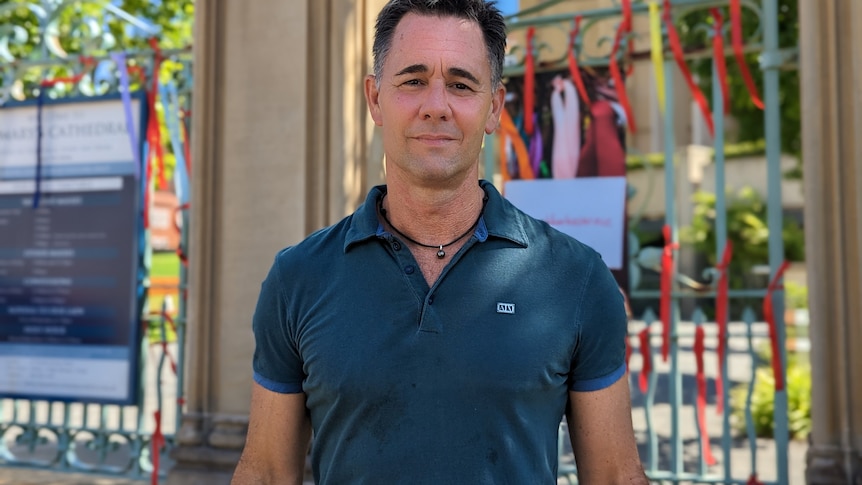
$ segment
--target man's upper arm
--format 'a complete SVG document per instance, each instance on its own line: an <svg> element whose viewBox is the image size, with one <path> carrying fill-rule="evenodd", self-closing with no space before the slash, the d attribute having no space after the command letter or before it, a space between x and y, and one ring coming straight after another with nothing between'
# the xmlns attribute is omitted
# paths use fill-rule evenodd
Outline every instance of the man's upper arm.
<svg viewBox="0 0 862 485"><path fill-rule="evenodd" d="M304 393L283 394L271 391L254 382L252 392L251 406L246 444L232 481L232 485L269 484L301 484L304 475L305 461L310 438L310 423L306 410Z"/></svg>
<svg viewBox="0 0 862 485"><path fill-rule="evenodd" d="M567 415L570 436L577 466L579 482L587 485L596 484L648 484L641 465L632 428L630 398L627 378L623 377L610 386L600 390L585 392L570 391Z"/></svg>

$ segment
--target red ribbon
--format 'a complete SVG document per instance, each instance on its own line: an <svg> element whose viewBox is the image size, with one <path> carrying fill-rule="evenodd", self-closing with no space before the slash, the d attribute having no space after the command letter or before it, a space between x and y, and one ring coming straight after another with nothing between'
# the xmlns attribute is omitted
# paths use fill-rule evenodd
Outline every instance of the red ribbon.
<svg viewBox="0 0 862 485"><path fill-rule="evenodd" d="M746 485L763 485L763 483L762 482L758 480L757 475L756 473L752 473L749 479L746 483Z"/></svg>
<svg viewBox="0 0 862 485"><path fill-rule="evenodd" d="M48 80L43 80L40 84L41 87L52 87L57 84L64 83L75 84L79 83L89 70L95 63L95 59L88 56L80 56L78 60L82 63L84 70L76 75L64 77L55 78Z"/></svg>
<svg viewBox="0 0 862 485"><path fill-rule="evenodd" d="M581 15L574 18L574 27L570 34L568 58L568 64L571 77L582 100L588 108L592 105L585 87L577 62L577 57L575 53L575 47L576 39L579 33L580 25L582 19Z"/></svg>
<svg viewBox="0 0 862 485"><path fill-rule="evenodd" d="M727 79L726 62L724 53L723 24L723 17L719 8L711 8L711 12L714 19L713 46L714 58L723 98L723 110L725 114L729 113L729 109L730 105L729 100L729 88Z"/></svg>
<svg viewBox="0 0 862 485"><path fill-rule="evenodd" d="M32 204L33 209L38 208L41 195L42 163L42 123L43 103L45 92L45 88L52 87L60 83L64 83L77 84L84 76L91 66L95 64L95 60L91 57L81 56L79 58L85 69L76 75L69 77L61 77L48 80L42 80L39 85L41 89L37 101L37 135L36 158L36 169L34 181L34 192Z"/></svg>
<svg viewBox="0 0 862 485"><path fill-rule="evenodd" d="M623 21L627 27L626 33L631 34L633 28L632 15L631 0L622 0L622 11ZM629 61L634 53L634 40L630 35L627 40L627 54ZM633 63L629 62L626 73L627 77L632 75L634 66Z"/></svg>
<svg viewBox="0 0 862 485"><path fill-rule="evenodd" d="M784 390L784 384L777 328L777 323L774 315L772 301L772 295L774 291L781 288L778 282L790 264L785 260L779 268L768 286L763 305L763 313L768 325L771 344L772 356L772 365L776 391L780 391Z"/></svg>
<svg viewBox="0 0 862 485"><path fill-rule="evenodd" d="M152 86L148 94L149 116L147 135L150 151L154 155L158 170L158 188L163 189L167 187L167 182L165 178L164 159L160 128L155 104L158 91L159 73L163 56L158 45L158 40L154 37L149 39L149 43L154 51L154 56L152 78ZM150 179L147 180L149 186Z"/></svg>
<svg viewBox="0 0 862 485"><path fill-rule="evenodd" d="M182 233L182 229L177 223L178 216L181 211L188 210L191 204L187 203L181 205L174 209L172 216L174 226L178 233ZM176 253L184 267L188 265L188 259L185 253L181 243L177 246Z"/></svg>
<svg viewBox="0 0 862 485"><path fill-rule="evenodd" d="M662 256L661 267L662 271L661 275L660 286L661 293L660 300L660 319L662 323L662 357L665 362L668 358L670 342L671 298L671 294L673 282L674 261L673 256L673 250L677 248L678 244L672 241L671 229L669 225L663 226L663 234L665 243Z"/></svg>
<svg viewBox="0 0 862 485"><path fill-rule="evenodd" d="M732 243L728 240L725 246L721 262L718 266L719 276L716 292L716 322L718 329L718 343L717 347L718 367L716 383L716 387L717 401L716 410L718 414L723 414L723 396L724 392L722 380L722 366L726 357L727 328L728 322L727 314L728 304L728 274L729 267L732 257Z"/></svg>
<svg viewBox="0 0 862 485"><path fill-rule="evenodd" d="M764 102L760 99L756 86L746 63L743 50L744 42L742 36L742 17L740 0L730 0L730 11L732 42L734 54L748 91L755 106L762 110L764 109Z"/></svg>
<svg viewBox="0 0 862 485"><path fill-rule="evenodd" d="M165 439L162 433L161 426L161 411L159 410L154 411L155 428L151 440L152 449L151 458L153 467L151 475L151 485L158 485L159 481L160 457L161 448L165 445Z"/></svg>
<svg viewBox="0 0 862 485"><path fill-rule="evenodd" d="M652 361L650 341L649 327L645 327L639 334L640 346L640 351L643 359L642 370L639 376L639 388L642 393L646 393L648 388L648 379L652 369Z"/></svg>
<svg viewBox="0 0 862 485"><path fill-rule="evenodd" d="M535 65L533 39L535 32L535 27L529 27L526 36L526 51L525 68L524 91L524 127L527 135L532 135L534 131L533 116L534 111L535 85Z"/></svg>
<svg viewBox="0 0 862 485"><path fill-rule="evenodd" d="M698 417L698 424L700 429L701 443L704 453L706 463L711 466L715 464L716 460L712 453L706 425L706 380L704 370L704 330L702 325L696 325L695 334L694 350L696 361L696 372L697 398L696 402Z"/></svg>
<svg viewBox="0 0 862 485"><path fill-rule="evenodd" d="M629 372L629 366L630 358L632 354L632 349L627 335L625 338L625 355L626 371Z"/></svg>
<svg viewBox="0 0 862 485"><path fill-rule="evenodd" d="M155 425L151 441L152 448L151 457L153 467L151 475L151 485L158 485L159 481L160 459L160 453L166 442L161 429L161 402L158 403L159 409L154 410L154 417ZM177 373L177 366L175 361L167 348L167 343L166 339L162 339L160 344L164 353L168 358L172 370L175 376ZM169 314L163 310L156 312L151 312L151 315L159 315L166 320L176 334L176 327L175 323ZM177 402L182 405L184 400L180 397Z"/></svg>
<svg viewBox="0 0 862 485"><path fill-rule="evenodd" d="M711 113L709 109L707 101L702 92L693 79L684 58L684 54L679 37L673 23L670 0L664 0L664 10L663 17L667 30L669 42L675 59L686 82L706 121L710 135L714 137L714 125Z"/></svg>
<svg viewBox="0 0 862 485"><path fill-rule="evenodd" d="M630 132L636 133L636 124L628 97L626 91L624 82L619 68L617 55L623 35L631 30L630 20L624 17L617 30L610 56L610 71L613 79L619 102L625 111Z"/></svg>

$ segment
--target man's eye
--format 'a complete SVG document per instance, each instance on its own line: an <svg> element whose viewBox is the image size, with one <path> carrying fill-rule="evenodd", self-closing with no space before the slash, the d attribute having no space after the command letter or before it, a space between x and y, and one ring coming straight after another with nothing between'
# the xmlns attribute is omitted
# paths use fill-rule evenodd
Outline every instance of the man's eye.
<svg viewBox="0 0 862 485"><path fill-rule="evenodd" d="M417 86L421 84L421 81L417 79L412 79L403 83L404 85L411 86Z"/></svg>
<svg viewBox="0 0 862 485"><path fill-rule="evenodd" d="M452 85L455 89L460 90L469 90L470 88L469 86L463 83L456 83Z"/></svg>

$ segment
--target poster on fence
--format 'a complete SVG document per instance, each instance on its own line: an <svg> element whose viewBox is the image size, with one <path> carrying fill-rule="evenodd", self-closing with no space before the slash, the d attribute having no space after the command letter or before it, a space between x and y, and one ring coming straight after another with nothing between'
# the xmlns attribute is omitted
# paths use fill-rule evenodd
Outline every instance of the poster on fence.
<svg viewBox="0 0 862 485"><path fill-rule="evenodd" d="M556 229L575 238L599 252L607 265L612 270L622 268L624 263L624 243L626 177L585 177L568 179L515 180L507 182L505 188L506 198L521 210L533 217L544 221Z"/></svg>
<svg viewBox="0 0 862 485"><path fill-rule="evenodd" d="M144 113L140 97L133 97L128 105L117 96L10 105L0 108L0 370L0 397L127 404L135 403L138 390L138 363L141 339L137 289L140 229L141 185L136 172Z"/></svg>

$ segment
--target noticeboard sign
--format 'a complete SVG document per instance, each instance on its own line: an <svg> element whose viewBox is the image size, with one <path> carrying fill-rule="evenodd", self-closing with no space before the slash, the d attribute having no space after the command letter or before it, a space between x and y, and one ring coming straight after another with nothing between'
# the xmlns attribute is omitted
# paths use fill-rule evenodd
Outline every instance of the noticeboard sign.
<svg viewBox="0 0 862 485"><path fill-rule="evenodd" d="M625 262L624 257L626 182L625 177L581 177L566 179L512 180L505 185L505 197L525 213L543 221L562 232L575 238L599 252L608 267L613 270L622 268Z"/></svg>
<svg viewBox="0 0 862 485"><path fill-rule="evenodd" d="M130 107L117 96L46 102L41 108L33 102L0 108L0 370L0 397L127 404L137 402L140 335L138 276L141 227L141 181L136 175L136 152L140 153L141 128L145 120L141 96L132 97ZM126 120L132 119L130 131Z"/></svg>

